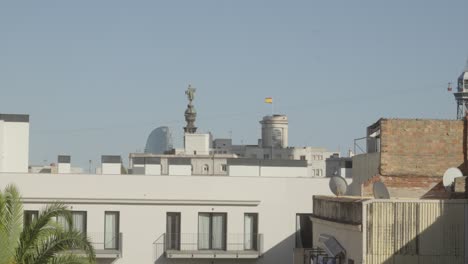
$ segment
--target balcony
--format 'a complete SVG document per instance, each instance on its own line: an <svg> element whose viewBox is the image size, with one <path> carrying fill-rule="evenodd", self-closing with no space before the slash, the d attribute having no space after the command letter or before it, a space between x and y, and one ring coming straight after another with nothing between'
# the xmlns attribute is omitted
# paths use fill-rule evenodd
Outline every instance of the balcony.
<svg viewBox="0 0 468 264"><path fill-rule="evenodd" d="M122 257L122 233L107 233L109 234L101 233L96 233L90 232L92 233L86 233L91 242L95 250L96 254L96 258L101 259L116 259Z"/></svg>
<svg viewBox="0 0 468 264"><path fill-rule="evenodd" d="M245 235L247 234L228 234L225 236L219 236L218 238L199 233L183 233L181 234L163 234L154 242L158 255L162 254L169 259L256 259L261 256L262 248L262 242L263 238L261 234Z"/></svg>

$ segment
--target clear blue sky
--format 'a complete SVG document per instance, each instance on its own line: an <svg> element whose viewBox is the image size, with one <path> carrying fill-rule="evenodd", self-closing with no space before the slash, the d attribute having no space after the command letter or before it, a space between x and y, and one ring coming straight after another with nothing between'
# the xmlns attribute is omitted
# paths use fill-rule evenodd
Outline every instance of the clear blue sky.
<svg viewBox="0 0 468 264"><path fill-rule="evenodd" d="M381 0L263 1L251 0L123 1L113 0L47 1L0 1L0 113L30 113L30 163L40 164L45 160L52 163L60 153L72 155L72 163L83 166L90 158L97 164L101 154L121 154L126 159L129 152L143 149L150 130L161 125L173 127L175 140L180 146L186 100L184 92L189 82L198 89L195 103L198 111L198 126L200 131L211 131L217 137L228 137L231 130L235 143L255 143L260 134L259 120L271 110L263 101L264 97L271 96L275 99L275 112L287 114L290 120L290 144L298 146L321 146L344 152L351 147L354 139L364 135L366 127L381 117L430 118L455 118L456 110L453 96L446 91L447 82L455 80L463 69L468 55L468 0Z"/></svg>

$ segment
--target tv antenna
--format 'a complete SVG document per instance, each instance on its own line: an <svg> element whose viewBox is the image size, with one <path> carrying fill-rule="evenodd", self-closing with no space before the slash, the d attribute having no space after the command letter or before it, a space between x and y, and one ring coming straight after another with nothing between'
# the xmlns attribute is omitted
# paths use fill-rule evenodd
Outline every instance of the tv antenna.
<svg viewBox="0 0 468 264"><path fill-rule="evenodd" d="M330 178L329 185L330 190L337 196L341 196L346 194L348 187L348 185L345 179L339 176L334 176Z"/></svg>
<svg viewBox="0 0 468 264"><path fill-rule="evenodd" d="M452 192L455 179L455 178L464 176L463 175L463 174L458 168L452 167L448 169L447 169L444 174L443 177L443 184L446 190L447 191Z"/></svg>
<svg viewBox="0 0 468 264"><path fill-rule="evenodd" d="M384 183L382 182L375 182L373 185L373 190L374 198L377 199L390 199L390 195L388 190Z"/></svg>

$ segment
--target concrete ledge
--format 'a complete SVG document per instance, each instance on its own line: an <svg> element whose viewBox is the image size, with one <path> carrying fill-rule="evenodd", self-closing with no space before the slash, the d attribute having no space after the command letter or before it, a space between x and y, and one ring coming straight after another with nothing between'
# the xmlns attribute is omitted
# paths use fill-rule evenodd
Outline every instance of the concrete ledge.
<svg viewBox="0 0 468 264"><path fill-rule="evenodd" d="M256 259L260 257L260 253L257 251L234 251L212 250L184 251L168 250L165 252L166 258L179 259Z"/></svg>
<svg viewBox="0 0 468 264"><path fill-rule="evenodd" d="M23 198L23 203L28 204L44 204L53 203L59 201L66 204L114 204L137 205L212 205L217 206L221 205L228 206L258 206L261 202L257 200L189 200L155 199L121 199L91 198L70 198L58 197L56 198Z"/></svg>

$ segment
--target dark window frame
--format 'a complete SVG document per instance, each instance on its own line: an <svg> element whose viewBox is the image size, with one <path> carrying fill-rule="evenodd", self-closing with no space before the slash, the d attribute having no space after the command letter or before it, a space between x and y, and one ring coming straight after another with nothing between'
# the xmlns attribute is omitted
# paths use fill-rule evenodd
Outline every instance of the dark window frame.
<svg viewBox="0 0 468 264"><path fill-rule="evenodd" d="M105 211L104 214L104 249L107 250L118 250L120 247L120 211ZM110 248L106 247L106 242L105 240L107 231L106 228L106 215L108 214L112 214L116 215L116 238L116 244L115 248Z"/></svg>
<svg viewBox="0 0 468 264"><path fill-rule="evenodd" d="M167 212L166 215L166 249L171 250L180 250L181 240L181 212ZM170 232L168 222L169 224L169 215L178 216L177 230L180 231L175 235L178 236L174 238L175 244L173 248L172 245L173 238L171 235L172 233Z"/></svg>
<svg viewBox="0 0 468 264"><path fill-rule="evenodd" d="M244 213L244 231L245 232L245 222L246 216L251 215L255 216L255 220L254 231L252 234L252 248L246 248L245 241L245 239L243 242L244 246L244 250L249 250L258 251L259 249L259 235L258 237L259 231L259 214L256 212L251 212L247 213ZM244 237L246 234L244 233Z"/></svg>
<svg viewBox="0 0 468 264"><path fill-rule="evenodd" d="M198 215L197 236L197 246L198 250L227 250L227 227L228 217L227 212L199 212ZM221 249L215 248L214 249L212 244L213 240L213 226L212 224L214 215L223 215L224 219L223 224L223 235L222 247ZM210 219L209 226L209 244L208 248L200 248L199 242L200 226L200 218L199 218L201 214L205 214L209 215Z"/></svg>
<svg viewBox="0 0 468 264"><path fill-rule="evenodd" d="M33 220L33 219L28 216L30 216L35 215L36 219L38 218L39 214L39 210L24 210L23 213L23 227L24 227L31 224Z"/></svg>
<svg viewBox="0 0 468 264"><path fill-rule="evenodd" d="M87 232L87 211L84 211L78 210L76 211L70 211L72 216L72 221L73 219L73 214L77 214L75 213L81 214L82 212L84 221L83 225L85 226L83 226L84 232L83 232L86 236ZM72 223L73 225L75 224L73 223Z"/></svg>
<svg viewBox="0 0 468 264"><path fill-rule="evenodd" d="M313 214L311 213L296 213L295 218L296 227L295 230L295 248L312 248L313 246L313 224L309 217L313 216ZM310 244L304 245L303 241L304 237L302 237L303 235L301 231L302 227L301 229L299 229L297 224L298 222L298 217L300 217L303 216L309 218L310 222L310 233L309 231L310 237ZM300 246L298 242L300 238L302 246L301 244Z"/></svg>

